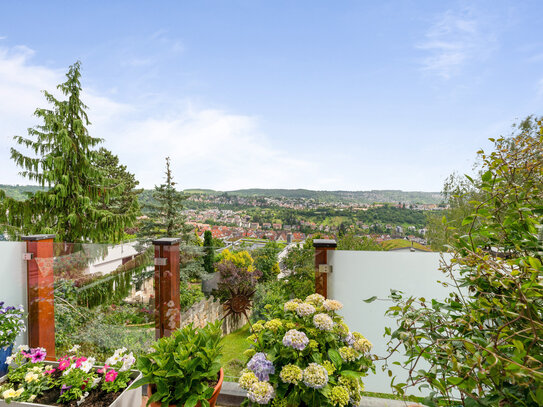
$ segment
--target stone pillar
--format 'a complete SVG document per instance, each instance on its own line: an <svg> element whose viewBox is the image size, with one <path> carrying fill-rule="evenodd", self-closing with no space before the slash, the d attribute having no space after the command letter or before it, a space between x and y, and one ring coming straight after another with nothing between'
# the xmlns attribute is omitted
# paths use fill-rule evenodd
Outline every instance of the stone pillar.
<svg viewBox="0 0 543 407"><path fill-rule="evenodd" d="M155 333L156 339L166 336L170 336L172 332L180 327L180 286L179 263L180 250L179 245L180 238L162 238L152 241L155 248L155 270L154 279L155 301Z"/></svg>
<svg viewBox="0 0 543 407"><path fill-rule="evenodd" d="M41 347L46 349L47 355L47 360L53 361L56 359L55 352L55 329L54 306L54 285L53 262L53 242L55 235L33 235L29 236L23 236L21 240L26 241L26 252L31 255L26 257L27 265L28 331L28 345L31 347Z"/></svg>
<svg viewBox="0 0 543 407"><path fill-rule="evenodd" d="M315 292L322 295L326 298L327 296L327 274L319 272L319 266L327 263L328 259L327 252L330 250L335 250L337 246L336 240L324 239L315 239L313 242L313 246L315 249Z"/></svg>

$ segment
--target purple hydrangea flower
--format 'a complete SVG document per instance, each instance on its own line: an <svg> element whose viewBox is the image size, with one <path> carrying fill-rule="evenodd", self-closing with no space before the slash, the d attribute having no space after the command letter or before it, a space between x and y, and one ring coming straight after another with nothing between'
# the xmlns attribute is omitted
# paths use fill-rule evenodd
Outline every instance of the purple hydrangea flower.
<svg viewBox="0 0 543 407"><path fill-rule="evenodd" d="M269 374L275 374L275 369L272 362L267 359L265 353L261 352L257 352L251 359L247 364L247 368L251 370L257 377L261 381L269 381Z"/></svg>
<svg viewBox="0 0 543 407"><path fill-rule="evenodd" d="M354 336L353 335L350 331L345 337L343 340L348 346L352 346L354 344L355 340Z"/></svg>
<svg viewBox="0 0 543 407"><path fill-rule="evenodd" d="M300 351L304 350L309 342L308 338L304 332L298 331L296 329L292 329L287 331L283 338L282 342L284 346L291 347Z"/></svg>

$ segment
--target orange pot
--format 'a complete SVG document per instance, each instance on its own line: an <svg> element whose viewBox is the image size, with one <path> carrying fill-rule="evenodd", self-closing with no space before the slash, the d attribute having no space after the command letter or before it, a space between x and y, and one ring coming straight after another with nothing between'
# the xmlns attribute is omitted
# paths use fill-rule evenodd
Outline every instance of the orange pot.
<svg viewBox="0 0 543 407"><path fill-rule="evenodd" d="M210 404L210 407L215 407L219 394L221 390L224 377L224 373L222 367L219 372L219 379L217 384L215 385L214 390L212 397L208 400ZM161 407L161 402L160 401L156 402L153 402L148 405L151 407ZM153 394L153 388L149 384L147 393L149 397ZM201 407L201 403L199 401L195 407ZM170 405L170 407L176 407L176 405Z"/></svg>

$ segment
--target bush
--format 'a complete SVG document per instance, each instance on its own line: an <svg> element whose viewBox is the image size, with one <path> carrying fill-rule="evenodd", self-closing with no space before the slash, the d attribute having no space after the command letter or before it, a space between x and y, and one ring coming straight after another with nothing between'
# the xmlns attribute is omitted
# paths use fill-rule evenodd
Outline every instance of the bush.
<svg viewBox="0 0 543 407"><path fill-rule="evenodd" d="M481 199L471 201L474 211L461 222L468 227L468 234L456 235L452 248L454 256L450 264L443 265L442 269L453 281L453 293L445 301L403 298L401 293L393 293L392 298L396 304L387 311L398 319L399 327L390 333L392 351L404 346L406 359L403 365L410 370L410 385L427 384L433 391L426 404L433 406L444 400L467 406L543 406L543 289L542 243L543 199L543 129L530 118L519 126L520 132L509 139L501 138L494 141L494 151L489 154L479 151L482 167L479 179L469 179ZM399 384L394 387L400 392L404 391L406 384ZM419 365L423 359L428 363L429 367Z"/></svg>

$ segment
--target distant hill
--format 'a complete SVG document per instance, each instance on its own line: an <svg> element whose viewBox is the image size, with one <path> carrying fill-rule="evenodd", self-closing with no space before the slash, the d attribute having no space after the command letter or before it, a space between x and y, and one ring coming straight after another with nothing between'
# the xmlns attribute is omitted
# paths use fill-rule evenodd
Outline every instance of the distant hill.
<svg viewBox="0 0 543 407"><path fill-rule="evenodd" d="M6 185L0 184L0 189L4 190L7 196L17 200L25 200L27 197L27 193L34 193L37 191L47 189L38 186L24 185Z"/></svg>
<svg viewBox="0 0 543 407"><path fill-rule="evenodd" d="M412 191L390 190L352 191L319 191L303 189L245 189L221 192L212 190L201 190L191 189L184 192L189 193L200 193L216 195L226 193L230 195L234 195L248 197L297 198L313 199L323 202L344 202L366 204L377 203L389 203L400 202L414 204L414 203L425 204L438 204L442 202L442 195L438 192L430 192Z"/></svg>
<svg viewBox="0 0 543 407"><path fill-rule="evenodd" d="M303 189L244 189L229 191L217 191L209 189L199 189L195 188L183 190L188 194L200 194L219 195L226 194L235 196L250 197L261 197L299 199L313 199L320 202L336 202L365 204L378 203L395 203L400 202L410 204L438 204L442 202L442 195L438 192L403 191L399 190L344 191L319 191ZM0 189L4 190L8 196L20 200L25 199L25 193L30 192L32 193L43 188L37 186L5 185L0 185ZM152 190L144 190L140 197L140 201L147 202L151 200Z"/></svg>

